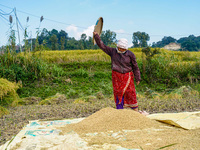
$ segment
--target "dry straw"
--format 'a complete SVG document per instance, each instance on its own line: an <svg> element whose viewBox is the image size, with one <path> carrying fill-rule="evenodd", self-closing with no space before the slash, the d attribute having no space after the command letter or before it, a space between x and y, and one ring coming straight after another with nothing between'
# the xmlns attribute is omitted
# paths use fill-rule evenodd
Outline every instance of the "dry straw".
<svg viewBox="0 0 200 150"><path fill-rule="evenodd" d="M5 79L1 78L0 79L0 99L2 100L4 96L10 95L15 97L16 96L17 96L16 90L22 85L14 83L13 83Z"/></svg>

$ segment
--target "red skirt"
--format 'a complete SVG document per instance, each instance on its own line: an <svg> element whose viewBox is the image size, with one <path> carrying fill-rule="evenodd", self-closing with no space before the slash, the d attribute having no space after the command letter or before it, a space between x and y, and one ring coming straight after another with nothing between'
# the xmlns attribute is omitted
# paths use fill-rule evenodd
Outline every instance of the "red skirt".
<svg viewBox="0 0 200 150"><path fill-rule="evenodd" d="M133 72L129 72L124 74L114 71L112 71L112 78L113 90L116 106L118 108L118 105L122 105L119 109L123 109L123 107L127 107L136 108L138 107L138 103L137 103L135 87L134 82L134 77Z"/></svg>

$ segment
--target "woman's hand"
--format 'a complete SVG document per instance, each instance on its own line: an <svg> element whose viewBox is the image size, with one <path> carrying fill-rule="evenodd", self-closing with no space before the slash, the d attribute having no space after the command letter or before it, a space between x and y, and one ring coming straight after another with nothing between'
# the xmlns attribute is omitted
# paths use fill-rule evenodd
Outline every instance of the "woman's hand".
<svg viewBox="0 0 200 150"><path fill-rule="evenodd" d="M93 32L93 35L99 34L97 32Z"/></svg>
<svg viewBox="0 0 200 150"><path fill-rule="evenodd" d="M140 81L137 81L136 84L139 85Z"/></svg>

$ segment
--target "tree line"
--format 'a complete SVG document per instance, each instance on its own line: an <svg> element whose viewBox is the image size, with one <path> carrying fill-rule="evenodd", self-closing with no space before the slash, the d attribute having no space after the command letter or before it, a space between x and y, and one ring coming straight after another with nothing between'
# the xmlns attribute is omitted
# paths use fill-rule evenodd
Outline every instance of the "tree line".
<svg viewBox="0 0 200 150"><path fill-rule="evenodd" d="M39 44L44 46L46 48L44 49L61 50L70 50L81 49L79 50L88 49L98 49L97 45L93 45L92 37L87 37L87 35L86 34L82 34L80 38L80 40L77 40L73 37L69 37L67 33L63 30L59 31L55 30L57 29L53 29L50 31L44 28L38 38ZM164 36L161 41L155 42L151 44L153 45L148 45L148 41L150 40L150 36L147 33L138 31L133 33L132 38L133 47L145 47L149 46L154 47L158 47L160 48L173 42L181 45L181 50L188 51L199 51L200 49L200 36L195 37L194 35L191 35L187 37L183 37L179 39L178 40L170 36ZM102 32L101 37L102 41L107 45L113 47L115 47L117 41L115 32L108 30Z"/></svg>
<svg viewBox="0 0 200 150"><path fill-rule="evenodd" d="M33 50L37 49L37 43L38 41L39 47L38 49L57 50L75 50L94 49L98 49L98 46L93 44L93 37L87 37L87 36L84 32L81 36L79 40L77 40L73 37L69 37L68 33L63 30L57 31L59 30L53 29L50 31L49 31L45 28L43 28L41 32L38 36L37 38L29 39L27 40L28 45L33 45L31 46ZM107 31L103 31L101 35L101 38L106 45L110 46L114 46L117 40L116 39L116 33L109 30L105 30Z"/></svg>
<svg viewBox="0 0 200 150"><path fill-rule="evenodd" d="M53 29L49 31L45 28L43 28L40 33L39 31L36 38L35 38L24 39L24 42L23 49L29 49L32 51L43 50L41 49L50 50L75 50L94 49L98 49L98 46L93 44L93 38L89 36L88 38L84 32L81 36L79 40L77 40L73 37L69 37L68 33L63 30L57 31L59 30ZM199 51L200 49L200 36L197 36L191 35L187 37L183 37L179 39L178 40L170 36L164 36L161 41L155 42L152 43L152 45L148 45L148 41L150 40L150 36L147 33L138 31L133 33L132 37L132 41L133 45L132 48L143 47L148 47L148 46L161 48L170 43L177 43L181 45L181 49L179 50L188 51ZM111 47L116 47L116 43L117 41L115 32L108 30L102 32L101 37L102 41L107 45ZM15 44L12 40L12 47L17 44ZM13 36L11 37L15 39L15 35L11 35Z"/></svg>
<svg viewBox="0 0 200 150"><path fill-rule="evenodd" d="M183 37L179 39L178 40L170 36L166 37L168 36L164 36L164 38L162 38L162 40L155 43L155 41L152 45L152 47L164 47L164 46L169 44L170 43L177 43L181 45L181 50L184 51L200 51L200 36L197 36L197 37L193 35L191 35L187 37Z"/></svg>

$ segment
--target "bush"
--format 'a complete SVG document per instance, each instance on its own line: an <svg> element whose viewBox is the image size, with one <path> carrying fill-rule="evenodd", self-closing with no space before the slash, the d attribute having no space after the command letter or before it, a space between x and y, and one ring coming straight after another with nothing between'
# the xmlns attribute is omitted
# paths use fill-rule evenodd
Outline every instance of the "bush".
<svg viewBox="0 0 200 150"><path fill-rule="evenodd" d="M24 54L22 53L18 55L12 55L8 53L4 53L6 54L0 55L0 77L6 78L10 80L11 81L15 81L17 82L21 80L22 81L33 81L37 79L44 78L45 78L50 75L54 77L59 77L64 75L64 73L63 69L54 64L48 64L43 60L37 56L33 55L35 54L29 53Z"/></svg>

